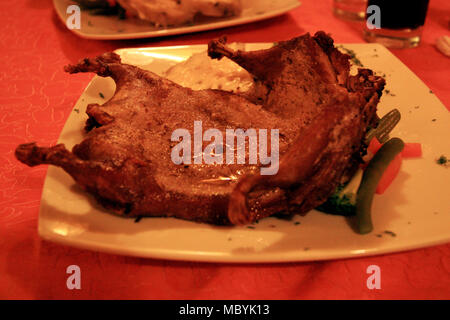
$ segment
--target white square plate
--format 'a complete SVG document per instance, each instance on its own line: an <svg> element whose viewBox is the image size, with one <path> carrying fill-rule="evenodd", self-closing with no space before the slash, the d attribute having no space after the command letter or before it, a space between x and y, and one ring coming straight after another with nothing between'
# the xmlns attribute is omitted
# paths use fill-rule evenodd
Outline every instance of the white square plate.
<svg viewBox="0 0 450 320"><path fill-rule="evenodd" d="M127 19L121 20L114 16L92 15L85 11L81 11L81 29L70 29L75 33L81 37L90 39L105 40L130 39L158 37L203 31L233 26L253 22L270 18L283 14L299 6L300 2L297 0L242 0L243 8L241 15L233 17L223 18L209 18L204 21L195 24L191 26L185 26L162 28L158 28L154 27L148 22L137 19ZM60 19L65 24L68 17L66 11L68 6L77 3L71 0L53 0L55 9Z"/></svg>
<svg viewBox="0 0 450 320"><path fill-rule="evenodd" d="M82 191L62 169L53 166L49 167L42 195L39 219L39 235L48 240L82 248L126 255L168 259L219 262L272 262L318 260L372 255L406 250L440 244L450 241L450 214L449 195L450 169L437 164L436 159L443 154L449 156L450 146L449 134L450 114L425 84L383 46L376 44L350 44L344 46L354 51L363 64L386 77L388 93L383 94L378 112L381 116L393 108L399 108L403 118L392 134L400 137L406 142L421 142L423 149L423 157L419 159L405 159L398 177L384 194L375 196L373 207L374 232L366 235L360 235L353 232L344 217L329 215L314 211L287 221L269 217L251 226L221 227L169 218L144 218L139 222L109 214L95 202L91 196ZM83 127L86 119L85 108L88 103L103 103L114 94L115 85L112 79L96 76L82 94L63 128L59 141L69 148L83 139ZM205 45L157 48L123 49L117 51L125 63L135 64L160 74L172 65L189 57L192 53L207 50ZM250 50L269 47L273 44L247 44L245 49Z"/></svg>

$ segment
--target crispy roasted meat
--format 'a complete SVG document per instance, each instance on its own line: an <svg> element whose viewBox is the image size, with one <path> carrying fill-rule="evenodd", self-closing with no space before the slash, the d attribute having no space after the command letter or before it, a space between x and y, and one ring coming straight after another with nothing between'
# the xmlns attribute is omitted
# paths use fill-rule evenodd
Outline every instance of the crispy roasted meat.
<svg viewBox="0 0 450 320"><path fill-rule="evenodd" d="M242 10L242 5L240 0L117 0L118 3L130 14L153 23L157 26L175 26L180 25L194 21L195 16L199 14L210 17L226 17L239 15Z"/></svg>
<svg viewBox="0 0 450 320"><path fill-rule="evenodd" d="M117 85L115 95L103 105L93 104L87 106L87 137L70 151L62 145L46 148L32 143L20 145L16 150L16 157L27 165L50 164L62 167L79 184L115 213L130 216L169 216L217 224L239 224L251 222L276 213L305 213L325 201L339 183L351 175L361 156L365 131L376 122L376 107L385 82L367 69L360 69L357 75L349 75L349 56L341 53L334 47L332 38L319 31L313 38L308 34L279 44L271 49L250 52L234 51L226 47L224 39L212 41L209 46L209 55L214 58L228 57L254 75L259 88L250 99L219 90L205 90L195 91L180 86L149 71L121 63L119 55L108 53L93 59L85 59L64 69L69 73L93 72L103 77L112 77ZM202 121L203 130L215 127L225 134L227 128L279 129L279 172L275 175L260 175L260 164L204 164L176 165L171 160L171 148L177 143L170 140L174 129L184 128L192 133L194 121Z"/></svg>

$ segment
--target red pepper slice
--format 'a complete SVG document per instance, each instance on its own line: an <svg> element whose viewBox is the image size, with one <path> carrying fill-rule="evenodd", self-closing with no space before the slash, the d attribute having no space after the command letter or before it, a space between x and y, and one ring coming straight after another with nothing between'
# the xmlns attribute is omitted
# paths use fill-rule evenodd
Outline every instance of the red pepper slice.
<svg viewBox="0 0 450 320"><path fill-rule="evenodd" d="M403 148L402 154L401 152L403 158L418 158L422 156L422 151L421 144L419 143L405 143L404 150Z"/></svg>

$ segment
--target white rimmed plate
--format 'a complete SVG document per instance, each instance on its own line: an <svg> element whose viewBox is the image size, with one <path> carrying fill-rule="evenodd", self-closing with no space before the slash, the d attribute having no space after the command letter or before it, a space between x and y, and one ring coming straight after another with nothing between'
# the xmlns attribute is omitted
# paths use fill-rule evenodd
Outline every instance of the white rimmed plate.
<svg viewBox="0 0 450 320"><path fill-rule="evenodd" d="M169 218L145 218L138 222L109 214L75 184L73 180L60 168L49 167L43 190L39 218L39 233L44 239L81 248L133 256L182 260L218 262L274 262L320 260L363 256L402 251L450 242L450 215L449 194L450 169L437 164L436 159L443 154L449 156L450 146L449 136L450 114L443 105L422 81L385 48L378 44L351 44L343 46L354 51L362 64L387 77L387 91L382 97L378 114L383 115L393 108L399 108L403 118L392 134L408 142L421 142L423 149L423 158L404 160L399 176L383 195L375 197L373 208L374 231L366 235L360 235L353 232L345 218L312 211L304 217L299 216L290 221L273 218L267 218L250 227L220 227ZM113 95L115 86L111 78L101 78L96 76L82 94L63 128L59 141L69 148L82 140L84 123L87 117L84 113L87 103L102 103ZM138 65L160 74L174 64L187 58L192 54L206 49L204 45L132 49L117 50L124 62ZM245 48L249 50L269 47L273 44L247 44Z"/></svg>
<svg viewBox="0 0 450 320"><path fill-rule="evenodd" d="M227 18L209 19L189 26L185 26L162 28L156 28L152 26L147 22L137 19L127 19L121 20L114 16L92 15L85 11L81 11L81 29L70 29L75 33L81 37L90 39L105 40L132 39L158 37L196 32L228 27L253 22L270 18L283 14L299 6L300 2L297 0L242 0L243 8L241 15ZM53 0L54 6L57 14L65 25L69 15L66 11L69 6L77 3L70 0Z"/></svg>

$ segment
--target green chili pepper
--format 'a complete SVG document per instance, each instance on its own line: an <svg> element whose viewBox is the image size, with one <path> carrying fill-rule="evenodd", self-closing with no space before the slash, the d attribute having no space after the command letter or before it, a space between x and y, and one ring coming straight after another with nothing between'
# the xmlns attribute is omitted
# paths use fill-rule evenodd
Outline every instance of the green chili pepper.
<svg viewBox="0 0 450 320"><path fill-rule="evenodd" d="M365 234L371 232L373 228L371 217L371 210L373 198L375 192L378 184L385 170L398 153L402 151L404 147L404 142L398 138L392 138L382 146L371 160L364 172L361 183L357 191L356 210L357 231L361 234Z"/></svg>
<svg viewBox="0 0 450 320"><path fill-rule="evenodd" d="M376 128L372 129L367 133L366 138L366 142L368 145L375 136L380 143L385 143L389 138L389 134L401 119L401 115L398 109L393 109L381 118Z"/></svg>

